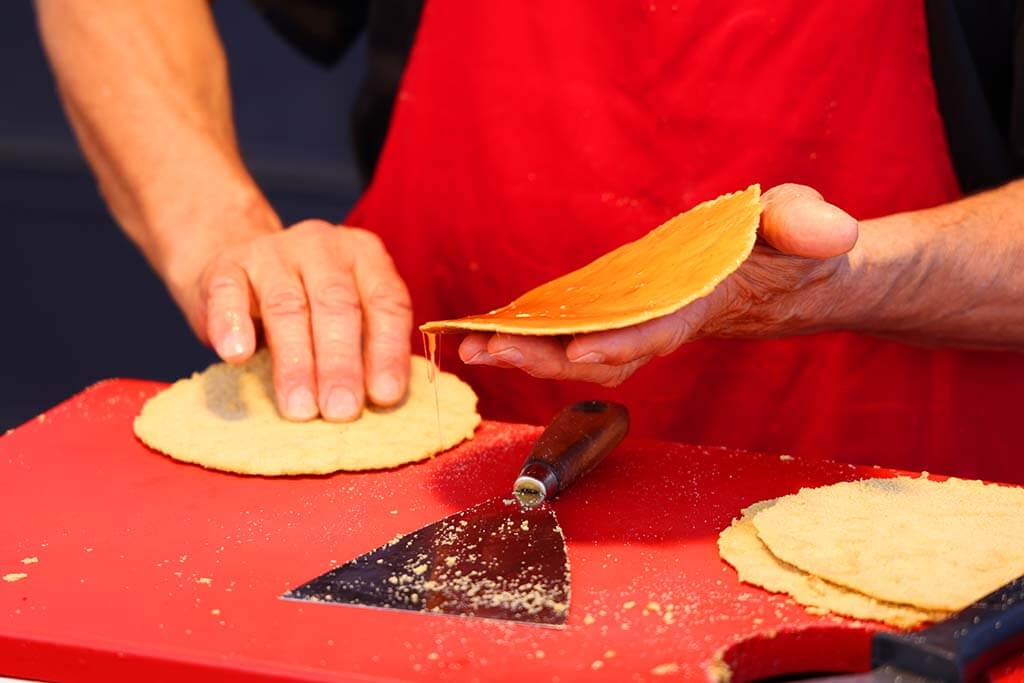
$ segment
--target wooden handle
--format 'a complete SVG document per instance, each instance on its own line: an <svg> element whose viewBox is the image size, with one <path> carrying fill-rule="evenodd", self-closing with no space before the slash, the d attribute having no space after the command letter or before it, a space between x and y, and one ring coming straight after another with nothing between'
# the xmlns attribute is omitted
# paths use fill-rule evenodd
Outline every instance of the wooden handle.
<svg viewBox="0 0 1024 683"><path fill-rule="evenodd" d="M1024 648L1024 575L1006 585L944 621L917 632L903 634L882 632L876 634L872 641L872 658L874 667L887 665L936 680L949 681L969 681L978 678L986 668L1011 652Z"/></svg>
<svg viewBox="0 0 1024 683"><path fill-rule="evenodd" d="M513 490L515 496L524 506L533 507L565 490L592 469L623 440L628 430L629 422L628 412L622 404L602 401L582 401L563 409L541 435L527 457Z"/></svg>

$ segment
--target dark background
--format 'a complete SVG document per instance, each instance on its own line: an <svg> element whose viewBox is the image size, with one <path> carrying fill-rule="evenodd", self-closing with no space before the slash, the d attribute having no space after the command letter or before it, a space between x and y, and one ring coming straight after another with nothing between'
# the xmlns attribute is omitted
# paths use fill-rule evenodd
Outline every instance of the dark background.
<svg viewBox="0 0 1024 683"><path fill-rule="evenodd" d="M6 65L0 83L0 209L4 224L0 270L0 431L17 425L101 378L122 376L171 380L203 367L214 358L193 336L160 282L110 218L62 114L37 32L30 2L6 3L0 29L0 62ZM365 46L361 40L339 66L328 70L304 59L268 27L259 15L240 0L226 0L213 5L231 67L236 123L243 153L250 168L286 224L311 216L340 221L362 189L349 144L348 113L365 66Z"/></svg>

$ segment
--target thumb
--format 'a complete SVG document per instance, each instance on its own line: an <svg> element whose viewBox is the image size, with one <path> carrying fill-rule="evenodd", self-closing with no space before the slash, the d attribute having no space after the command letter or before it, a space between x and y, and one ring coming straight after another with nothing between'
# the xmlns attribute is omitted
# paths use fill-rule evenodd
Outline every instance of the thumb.
<svg viewBox="0 0 1024 683"><path fill-rule="evenodd" d="M817 191L809 187L795 184L783 184L770 189L761 198L762 205L761 234L768 243L782 253L813 258L827 258L844 254L852 249L858 239L858 222L846 212L831 204L827 203Z"/></svg>

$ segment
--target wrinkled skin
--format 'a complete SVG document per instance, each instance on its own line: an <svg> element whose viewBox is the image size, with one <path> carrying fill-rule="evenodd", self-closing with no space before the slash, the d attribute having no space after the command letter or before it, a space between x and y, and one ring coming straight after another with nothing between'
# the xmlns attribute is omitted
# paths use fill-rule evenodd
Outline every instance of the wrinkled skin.
<svg viewBox="0 0 1024 683"><path fill-rule="evenodd" d="M622 329L567 337L544 337L475 333L468 335L459 348L464 363L518 368L539 378L591 381L607 386L617 386L653 357L668 355L685 343L707 336L762 338L808 333L832 326L842 319L840 287L848 270L847 254L857 242L859 223L846 213L825 201L814 189L797 185L780 185L762 196L763 211L758 241L750 257L712 293L667 316Z"/></svg>
<svg viewBox="0 0 1024 683"><path fill-rule="evenodd" d="M368 231L331 225L325 221L308 220L285 231L270 232L227 247L215 253L191 280L193 292L178 298L186 303L186 313L200 337L206 339L226 362L238 363L250 358L257 346L258 325L273 356L273 381L278 405L288 419L307 420L320 415L330 420L341 421L357 418L367 397L379 406L393 405L403 397L408 383L411 323L409 294L379 238Z"/></svg>

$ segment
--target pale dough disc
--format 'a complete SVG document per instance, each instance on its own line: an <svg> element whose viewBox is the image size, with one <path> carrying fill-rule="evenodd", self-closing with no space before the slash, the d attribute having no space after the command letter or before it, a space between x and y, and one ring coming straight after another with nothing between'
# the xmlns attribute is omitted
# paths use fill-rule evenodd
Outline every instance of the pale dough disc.
<svg viewBox="0 0 1024 683"><path fill-rule="evenodd" d="M643 237L607 253L584 267L541 285L503 307L488 313L452 320L428 322L420 327L421 331L431 333L455 330L474 330L526 335L564 335L622 328L669 314L708 294L749 256L754 244L761 211L759 185L754 185L743 191L725 195L697 206L669 220Z"/></svg>
<svg viewBox="0 0 1024 683"><path fill-rule="evenodd" d="M134 424L135 433L144 443L176 459L210 468L246 474L272 475L323 474L341 470L359 470L389 468L429 457L472 437L480 418L476 411L477 398L472 389L450 373L437 374L441 426L439 435L434 389L428 379L429 362L413 355L409 391L402 404L388 410L369 406L358 420L347 423L333 423L318 419L307 422L292 422L280 417L272 397L271 356L264 349L243 365L215 364L188 379L180 380L147 401Z"/></svg>
<svg viewBox="0 0 1024 683"><path fill-rule="evenodd" d="M858 619L883 622L902 628L909 628L927 622L943 620L949 614L945 612L920 610L910 606L884 602L834 584L805 572L776 558L759 539L752 518L775 502L770 500L751 505L720 534L718 542L720 556L736 569L740 580L775 592L787 594L814 613L830 612Z"/></svg>
<svg viewBox="0 0 1024 683"><path fill-rule="evenodd" d="M885 601L913 605L925 609L958 611L1024 573L1024 488L982 484L977 481L951 479L940 483L921 478L902 477L893 479L871 479L806 489L782 498L752 519L759 537L776 557L809 573Z"/></svg>

